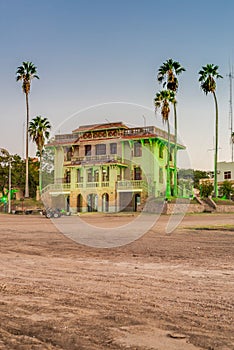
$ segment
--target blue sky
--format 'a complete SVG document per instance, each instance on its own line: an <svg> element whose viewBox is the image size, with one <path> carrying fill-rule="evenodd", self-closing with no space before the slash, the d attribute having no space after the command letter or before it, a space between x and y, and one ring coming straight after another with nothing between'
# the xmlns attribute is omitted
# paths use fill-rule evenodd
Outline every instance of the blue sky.
<svg viewBox="0 0 234 350"><path fill-rule="evenodd" d="M37 115L43 115L51 121L53 132L67 132L82 124L122 120L130 125L144 125L144 119L148 125L154 124L161 126L160 116L155 117L154 112L153 100L155 93L161 89L156 80L157 70L164 61L171 58L180 62L187 70L179 77L178 110L179 135L187 147L187 156L192 167L196 169L213 169L213 150L214 120L214 102L212 96L205 96L198 84L198 72L202 65L209 63L217 64L224 78L218 81L217 90L220 118L219 136L220 142L219 161L230 161L230 132L228 128L229 110L229 63L234 64L234 47L233 43L234 23L233 19L234 5L233 0L216 1L202 0L195 1L121 0L116 1L94 0L87 1L73 0L44 0L38 1L0 0L0 42L1 52L0 59L1 67L0 98L1 142L0 147L6 148L12 153L23 155L23 126L25 119L25 98L22 92L21 83L16 83L15 76L16 68L24 61L32 61L38 68L39 80L33 81L30 97L30 112L31 118ZM102 107L91 108L88 112L78 113L79 110L104 103ZM109 104L108 102L124 102L128 104ZM31 155L35 154L35 147L31 145ZM187 165L181 156L181 166ZM133 107L134 103L145 107Z"/></svg>

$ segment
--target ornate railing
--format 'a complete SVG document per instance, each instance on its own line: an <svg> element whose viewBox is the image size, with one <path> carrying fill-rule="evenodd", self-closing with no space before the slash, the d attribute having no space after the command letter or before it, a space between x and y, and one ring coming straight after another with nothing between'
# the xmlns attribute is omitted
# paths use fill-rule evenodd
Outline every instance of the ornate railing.
<svg viewBox="0 0 234 350"><path fill-rule="evenodd" d="M44 188L42 190L42 194L47 193L45 192L62 191L69 191L73 188L77 189L82 188L82 189L95 188L100 187L98 188L103 188L103 187L107 188L111 186L115 186L115 183L111 183L108 181L102 181L100 182L82 182L76 183L73 185L69 183L53 184L48 185ZM130 190L137 189L141 190L148 191L148 187L147 183L143 180L121 180L123 181L118 181L116 182L117 186L117 190Z"/></svg>
<svg viewBox="0 0 234 350"><path fill-rule="evenodd" d="M90 156L76 157L72 157L71 162L73 164L82 164L86 163L103 162L110 162L108 163L116 162L120 163L122 158L116 155L96 155L94 156Z"/></svg>
<svg viewBox="0 0 234 350"><path fill-rule="evenodd" d="M117 190L136 190L136 189L148 191L148 187L147 183L143 180L122 180L117 182Z"/></svg>
<svg viewBox="0 0 234 350"><path fill-rule="evenodd" d="M47 192L54 191L61 191L70 190L71 186L71 184L69 183L62 183L60 184L52 184L48 185L42 189L41 193L42 195Z"/></svg>

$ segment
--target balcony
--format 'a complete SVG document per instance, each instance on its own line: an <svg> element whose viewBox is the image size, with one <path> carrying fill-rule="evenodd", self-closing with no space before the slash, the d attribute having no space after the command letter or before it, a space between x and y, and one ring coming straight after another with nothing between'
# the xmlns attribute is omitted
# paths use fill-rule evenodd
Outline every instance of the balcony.
<svg viewBox="0 0 234 350"><path fill-rule="evenodd" d="M99 187L101 188L105 187L109 187L110 185L109 181L103 181L101 182L86 182L86 183L84 182L76 183L75 186L76 189L83 188L81 189L91 188L95 188Z"/></svg>
<svg viewBox="0 0 234 350"><path fill-rule="evenodd" d="M167 137L167 132L158 128L154 126L149 126L147 127L130 128L128 129L123 131L123 137L139 137L139 138L151 135L154 135L155 137L159 137L167 140L168 136ZM173 136L171 133L171 142L175 142L174 134Z"/></svg>
<svg viewBox="0 0 234 350"><path fill-rule="evenodd" d="M110 183L109 181L93 182L80 182L73 184L67 183L55 184L51 184L42 189L42 194L46 194L48 192L51 194L70 194L71 189L72 190L79 189L84 189L105 188L112 187L112 190L116 184L117 192L148 192L148 187L147 183L143 180L121 180L123 181L119 181Z"/></svg>
<svg viewBox="0 0 234 350"><path fill-rule="evenodd" d="M116 155L96 155L94 156L90 156L76 157L72 157L71 162L72 165L77 165L94 164L113 163L122 163L122 158Z"/></svg>
<svg viewBox="0 0 234 350"><path fill-rule="evenodd" d="M121 181L118 181L117 184L117 192L134 192L138 191L140 192L144 191L148 192L148 187L147 183L143 180L125 180Z"/></svg>
<svg viewBox="0 0 234 350"><path fill-rule="evenodd" d="M59 184L53 184L47 185L47 186L43 188L41 193L42 195L47 193L48 191L51 194L68 194L70 193L71 185L70 183L63 183Z"/></svg>

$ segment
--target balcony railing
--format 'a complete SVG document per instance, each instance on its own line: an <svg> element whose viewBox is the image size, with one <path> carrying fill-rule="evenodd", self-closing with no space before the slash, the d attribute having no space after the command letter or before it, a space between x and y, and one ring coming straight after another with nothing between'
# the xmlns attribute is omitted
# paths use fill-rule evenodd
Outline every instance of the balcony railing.
<svg viewBox="0 0 234 350"><path fill-rule="evenodd" d="M88 156L76 157L72 157L71 162L73 164L77 164L77 165L81 164L90 163L105 163L103 162L110 163L121 163L121 157L120 157L116 155L96 155L94 156Z"/></svg>
<svg viewBox="0 0 234 350"><path fill-rule="evenodd" d="M96 187L102 188L115 187L115 183L117 186L117 190L119 191L130 190L128 191L137 190L141 191L142 190L148 192L148 187L147 183L143 180L121 180L123 181L119 181L111 183L109 181L93 182L81 182L73 184L67 183L55 184L51 184L42 189L42 194L48 192L64 192L69 191L73 189L85 189L98 188Z"/></svg>
<svg viewBox="0 0 234 350"><path fill-rule="evenodd" d="M99 187L99 182L87 182L86 184L86 188L92 188Z"/></svg>
<svg viewBox="0 0 234 350"><path fill-rule="evenodd" d="M42 189L42 195L47 192L49 191L50 192L57 192L70 191L71 187L71 184L66 183L62 183L60 184L52 184L48 185Z"/></svg>
<svg viewBox="0 0 234 350"><path fill-rule="evenodd" d="M58 134L57 136L56 134L54 140L58 142L68 142L66 141L70 142L77 141L78 137L77 135L73 134Z"/></svg>
<svg viewBox="0 0 234 350"><path fill-rule="evenodd" d="M151 134L162 138L167 139L167 132L158 128L154 126L149 126L147 127L132 128L121 131L123 132L123 136L137 136L141 137L142 136ZM171 141L174 142L174 135L171 134Z"/></svg>
<svg viewBox="0 0 234 350"><path fill-rule="evenodd" d="M84 183L83 182L79 182L75 184L75 188L84 188Z"/></svg>
<svg viewBox="0 0 234 350"><path fill-rule="evenodd" d="M118 191L129 190L143 190L148 191L148 187L146 182L143 180L122 180L117 182L117 189Z"/></svg>

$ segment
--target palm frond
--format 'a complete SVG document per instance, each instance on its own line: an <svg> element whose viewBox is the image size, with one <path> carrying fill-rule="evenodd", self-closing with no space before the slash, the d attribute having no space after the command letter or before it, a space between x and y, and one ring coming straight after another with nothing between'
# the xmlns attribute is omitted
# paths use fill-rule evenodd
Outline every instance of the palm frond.
<svg viewBox="0 0 234 350"><path fill-rule="evenodd" d="M202 66L202 69L198 72L199 76L200 76L198 80L201 84L201 88L204 92L206 94L211 93L209 92L214 93L216 89L216 83L215 79L223 78L218 72L218 66L213 64L207 64L206 66Z"/></svg>

